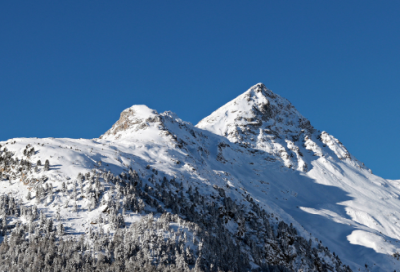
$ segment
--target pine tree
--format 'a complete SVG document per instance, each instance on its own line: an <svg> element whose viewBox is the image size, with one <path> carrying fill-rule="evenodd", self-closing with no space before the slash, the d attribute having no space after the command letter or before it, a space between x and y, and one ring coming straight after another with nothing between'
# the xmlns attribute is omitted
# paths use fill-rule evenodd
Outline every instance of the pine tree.
<svg viewBox="0 0 400 272"><path fill-rule="evenodd" d="M40 188L41 187L37 188L35 199L36 203L39 204L41 199L41 192Z"/></svg>
<svg viewBox="0 0 400 272"><path fill-rule="evenodd" d="M60 223L57 228L57 235L59 236L63 236L64 234L64 227L62 223Z"/></svg>
<svg viewBox="0 0 400 272"><path fill-rule="evenodd" d="M95 199L92 195L91 199L90 203L91 201L90 205L92 209L95 209L96 205Z"/></svg>
<svg viewBox="0 0 400 272"><path fill-rule="evenodd" d="M44 171L49 171L50 167L49 160L46 160L45 163L44 167Z"/></svg>
<svg viewBox="0 0 400 272"><path fill-rule="evenodd" d="M31 193L29 190L26 198L28 199L26 200L31 200Z"/></svg>
<svg viewBox="0 0 400 272"><path fill-rule="evenodd" d="M63 182L62 185L62 190L64 194L67 192L67 188L65 182Z"/></svg>
<svg viewBox="0 0 400 272"><path fill-rule="evenodd" d="M5 214L2 219L2 235L4 236L6 232L7 228L7 219Z"/></svg>
<svg viewBox="0 0 400 272"><path fill-rule="evenodd" d="M58 207L56 214L56 218L59 222L60 218L60 208Z"/></svg>

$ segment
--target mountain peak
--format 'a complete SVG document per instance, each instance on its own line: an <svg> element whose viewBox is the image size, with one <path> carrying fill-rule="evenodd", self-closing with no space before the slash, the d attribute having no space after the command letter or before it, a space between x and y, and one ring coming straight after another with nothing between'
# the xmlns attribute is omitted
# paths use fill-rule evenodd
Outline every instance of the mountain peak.
<svg viewBox="0 0 400 272"><path fill-rule="evenodd" d="M269 89L262 83L258 83L254 85L245 92L244 91L243 95L247 93L252 93L259 94L268 99L276 99L278 96L273 92ZM282 97L279 96L281 99Z"/></svg>
<svg viewBox="0 0 400 272"><path fill-rule="evenodd" d="M236 98L226 104L198 123L197 127L211 131L217 134L228 137L233 142L248 142L253 136L258 134L259 130L267 130L274 134L278 135L285 138L296 138L300 133L304 132L311 134L314 130L309 121L300 114L289 101L266 88L264 84L258 83Z"/></svg>
<svg viewBox="0 0 400 272"><path fill-rule="evenodd" d="M340 160L350 159L356 161L348 152L346 148L335 138L327 133L321 134L317 134L309 120L302 116L288 100L274 93L266 87L263 83L258 83L239 96L218 109L210 115L199 122L196 126L197 127L225 137L231 142L240 144L247 147L264 151L272 155L275 159L283 162L286 167L293 168L302 171L307 171L314 157L333 156ZM304 156L303 154L313 151L312 157ZM357 162L360 167L364 167L362 164Z"/></svg>
<svg viewBox="0 0 400 272"><path fill-rule="evenodd" d="M145 105L134 105L121 112L119 120L104 134L99 137L100 139L113 140L124 138L123 136L130 135L129 131L133 132L146 129L153 123L160 122L159 113L155 110L151 109Z"/></svg>
<svg viewBox="0 0 400 272"><path fill-rule="evenodd" d="M254 89L262 91L261 90L267 89L265 85L264 84L260 82L261 83L258 83L251 87L250 89Z"/></svg>

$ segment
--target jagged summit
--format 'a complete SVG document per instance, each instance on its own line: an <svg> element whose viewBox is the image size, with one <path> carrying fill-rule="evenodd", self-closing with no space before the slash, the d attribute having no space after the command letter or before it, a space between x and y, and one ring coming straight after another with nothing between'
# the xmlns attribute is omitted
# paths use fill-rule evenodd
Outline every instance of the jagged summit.
<svg viewBox="0 0 400 272"><path fill-rule="evenodd" d="M290 138L297 140L300 133L305 131L310 134L314 131L309 121L300 114L288 100L274 93L270 90L266 88L264 84L258 83L236 98L226 104L198 123L197 127L202 128L227 137L234 142L252 142L260 129L267 134L275 135L277 137L283 137Z"/></svg>
<svg viewBox="0 0 400 272"><path fill-rule="evenodd" d="M295 107L286 99L274 93L266 87L263 83L258 83L199 122L196 127L203 129L228 138L231 142L268 152L276 159L282 161L286 167L293 168L302 171L307 171L310 167L310 163L314 158L303 157L304 149L313 151L313 156L334 156L341 160L350 159L358 165L364 167L363 164L358 162L337 139L325 132L321 133L317 132L311 124L309 120L299 113Z"/></svg>
<svg viewBox="0 0 400 272"><path fill-rule="evenodd" d="M190 142L196 141L196 137L194 137L193 126L191 123L183 121L174 113L170 111L159 113L155 110L151 109L145 105L133 105L133 106L124 110L120 115L119 119L106 133L99 137L99 139L114 142L140 142L144 143L148 141L162 145L181 146L185 143L185 140L192 138ZM185 133L181 134L184 129Z"/></svg>
<svg viewBox="0 0 400 272"><path fill-rule="evenodd" d="M207 130L226 137L232 142L237 143L253 148L265 151L273 155L275 159L282 160L287 167L294 168L303 171L307 171L308 167L295 143L305 137L310 138L315 131L309 121L299 113L291 103L286 99L274 93L266 87L263 83L258 83L236 98L226 104L198 123L196 127Z"/></svg>
<svg viewBox="0 0 400 272"><path fill-rule="evenodd" d="M152 123L160 122L159 115L156 110L151 109L145 105L134 105L121 112L119 120L104 134L99 137L100 139L111 140L115 140L122 139L128 137L133 133L150 127Z"/></svg>

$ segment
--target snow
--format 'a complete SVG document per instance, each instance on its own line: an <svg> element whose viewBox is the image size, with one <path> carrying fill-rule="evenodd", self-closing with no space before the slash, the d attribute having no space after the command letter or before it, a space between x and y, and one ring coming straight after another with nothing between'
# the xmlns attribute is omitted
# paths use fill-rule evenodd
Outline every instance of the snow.
<svg viewBox="0 0 400 272"><path fill-rule="evenodd" d="M144 182L155 174L152 169L158 170L157 178L168 177L182 181L185 187L196 186L202 194L216 195L215 185L225 189L225 194L243 204L248 194L267 211L287 223L293 223L299 234L306 238L320 241L355 270L364 268L367 263L371 271L392 271L400 267L400 262L390 255L400 251L400 182L387 180L372 174L370 170L350 154L337 139L325 132L319 132L285 99L273 93L261 84L257 84L201 121L196 127L180 119L171 112L159 113L143 105L135 105L123 111L120 118L109 131L97 139L16 138L0 143L19 158L26 158L22 152L29 143L37 151L28 159L35 164L40 159L43 165L47 158L50 162L50 171L45 172L42 165L37 173L30 173L29 179L47 176L57 191L65 181L70 191L79 173L112 171L116 175L131 168L137 171ZM62 222L66 223L68 235L77 235L97 226L93 222L100 216L103 206L91 211L87 209L89 202L84 198L77 198L78 212L72 212L72 199L68 208L64 208L68 197L59 192L50 203L42 203L37 206L48 216L54 216L59 208ZM13 180L11 185L5 180L0 182L1 194L12 194L28 206L35 204L35 199L27 200L26 195L33 187L32 183L25 185L18 180ZM127 225L140 220L142 215L131 213L126 221ZM111 195L113 185L102 182ZM234 231L237 226L229 222L228 227Z"/></svg>
<svg viewBox="0 0 400 272"><path fill-rule="evenodd" d="M263 179L269 182L271 186L261 190L263 186L255 185L260 191L250 191L254 188L245 188L257 199L272 206L271 202L282 209L294 220L305 227L307 231L324 241L325 245L341 256L356 269L372 263L373 271L392 271L400 266L390 255L400 251L399 205L399 182L385 180L372 174L370 170L350 154L340 141L326 132L319 133L310 125L303 126L308 123L287 100L271 92L261 84L257 84L198 123L198 127L226 137L232 142L243 144L252 148L266 152L271 155L270 161L274 159L289 168L300 171L282 171L276 175L271 170L279 164L268 165L268 173L263 172ZM360 251L349 245L356 245L374 249L372 251ZM260 113L264 105L270 108L270 111L264 109L264 113ZM297 195L294 199L290 191L295 191ZM240 177L240 172L233 176ZM268 199L259 192L264 192ZM280 197L275 192L282 192ZM376 253L384 253L384 256Z"/></svg>
<svg viewBox="0 0 400 272"><path fill-rule="evenodd" d="M347 237L350 243L353 244L365 246L365 247L374 249L377 253L387 254L392 255L397 252L398 252L398 248L393 245L389 244L387 244L385 239L382 237L372 233L360 230L355 230L348 236Z"/></svg>

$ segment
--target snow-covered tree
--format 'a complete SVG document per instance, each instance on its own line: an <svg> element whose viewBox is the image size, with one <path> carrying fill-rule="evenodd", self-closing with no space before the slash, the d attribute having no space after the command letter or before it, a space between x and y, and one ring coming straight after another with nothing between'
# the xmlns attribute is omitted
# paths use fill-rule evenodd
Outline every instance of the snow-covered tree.
<svg viewBox="0 0 400 272"><path fill-rule="evenodd" d="M44 169L44 171L49 171L50 167L50 164L48 158L45 162Z"/></svg>

